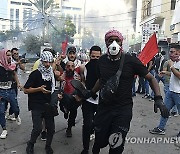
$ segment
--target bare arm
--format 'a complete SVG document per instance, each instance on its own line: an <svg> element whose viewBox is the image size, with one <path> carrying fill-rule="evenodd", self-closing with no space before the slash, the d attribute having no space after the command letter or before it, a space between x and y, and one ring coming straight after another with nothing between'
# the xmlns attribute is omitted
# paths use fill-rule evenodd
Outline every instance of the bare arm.
<svg viewBox="0 0 180 154"><path fill-rule="evenodd" d="M168 63L172 72L176 77L180 79L180 70L177 70L173 65L173 63L170 59L169 63Z"/></svg>
<svg viewBox="0 0 180 154"><path fill-rule="evenodd" d="M148 71L149 73L151 69L153 65L152 66L153 62L154 61L150 61L149 64Z"/></svg>
<svg viewBox="0 0 180 154"><path fill-rule="evenodd" d="M179 79L180 79L180 71L178 71L173 65L171 68L172 73Z"/></svg>
<svg viewBox="0 0 180 154"><path fill-rule="evenodd" d="M17 84L17 87L21 89L22 89L22 86L21 86L16 72L14 70L14 79Z"/></svg>
<svg viewBox="0 0 180 154"><path fill-rule="evenodd" d="M28 88L24 88L24 93L27 94L39 92L42 92L46 94L52 92L50 91L45 89L46 86L44 85L40 86L42 87L32 88L33 87Z"/></svg>
<svg viewBox="0 0 180 154"><path fill-rule="evenodd" d="M149 73L144 77L149 81L150 87L151 87L155 94L155 96L160 96L161 94L159 85L157 81L151 73Z"/></svg>
<svg viewBox="0 0 180 154"><path fill-rule="evenodd" d="M80 75L82 83L85 84L85 80L84 71L85 67L86 66L82 65L80 67Z"/></svg>
<svg viewBox="0 0 180 154"><path fill-rule="evenodd" d="M92 92L95 93L100 90L100 83L99 79L98 79L95 84L93 88L92 87Z"/></svg>

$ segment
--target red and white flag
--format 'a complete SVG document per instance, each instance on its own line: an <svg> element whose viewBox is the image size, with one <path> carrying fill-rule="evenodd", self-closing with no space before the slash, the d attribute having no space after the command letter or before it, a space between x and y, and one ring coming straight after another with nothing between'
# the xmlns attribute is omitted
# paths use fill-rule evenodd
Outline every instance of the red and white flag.
<svg viewBox="0 0 180 154"><path fill-rule="evenodd" d="M146 44L145 45L138 57L141 62L145 65L158 53L158 48L156 34L155 32L150 38Z"/></svg>

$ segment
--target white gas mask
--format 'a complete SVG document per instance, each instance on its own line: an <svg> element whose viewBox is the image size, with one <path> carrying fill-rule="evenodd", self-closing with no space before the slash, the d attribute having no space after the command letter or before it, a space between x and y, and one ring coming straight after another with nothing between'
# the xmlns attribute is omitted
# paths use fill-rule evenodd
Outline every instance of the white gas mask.
<svg viewBox="0 0 180 154"><path fill-rule="evenodd" d="M121 48L121 47L115 40L112 42L113 43L108 46L108 51L110 55L115 56L120 52Z"/></svg>

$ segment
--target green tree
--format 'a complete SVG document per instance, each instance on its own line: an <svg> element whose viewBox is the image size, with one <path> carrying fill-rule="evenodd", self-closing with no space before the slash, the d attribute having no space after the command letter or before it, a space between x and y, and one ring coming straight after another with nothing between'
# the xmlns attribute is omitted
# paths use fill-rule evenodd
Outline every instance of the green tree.
<svg viewBox="0 0 180 154"><path fill-rule="evenodd" d="M41 46L43 45L43 41L41 37L32 35L30 34L31 35L27 35L25 39L23 41L25 45L26 51L29 53L33 53L31 54L35 53L39 53L40 51Z"/></svg>
<svg viewBox="0 0 180 154"><path fill-rule="evenodd" d="M34 3L32 0L28 0L38 9L38 11L42 13L42 14L47 13L47 11L51 6L54 2L54 0L34 0Z"/></svg>
<svg viewBox="0 0 180 154"><path fill-rule="evenodd" d="M52 46L56 51L60 51L61 43L67 39L69 41L67 42L73 43L74 41L74 39L72 38L75 34L76 32L76 28L74 24L73 25L72 21L70 17L67 17L65 20L64 24L63 24L62 28L58 28L57 26L52 28L54 29L53 30L51 36L52 42Z"/></svg>

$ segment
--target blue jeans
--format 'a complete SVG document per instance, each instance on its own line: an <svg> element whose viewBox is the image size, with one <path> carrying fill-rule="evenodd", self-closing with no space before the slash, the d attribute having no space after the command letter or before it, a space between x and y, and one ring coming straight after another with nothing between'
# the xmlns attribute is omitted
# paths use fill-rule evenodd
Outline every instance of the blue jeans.
<svg viewBox="0 0 180 154"><path fill-rule="evenodd" d="M180 93L175 93L171 91L168 91L165 96L165 104L168 110L170 111L174 105L176 105L178 110L178 113L180 113ZM161 129L164 129L168 120L168 118L163 118L161 115L159 126L157 126Z"/></svg>
<svg viewBox="0 0 180 154"><path fill-rule="evenodd" d="M7 100L9 102L13 112L14 113L16 118L18 117L20 109L19 111L19 108L17 98L17 96L15 90L16 89L9 89L5 90L7 89L3 90L5 89L0 89L0 98L1 96L0 103L0 124L2 127L2 128L6 127L5 112L5 104Z"/></svg>

